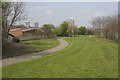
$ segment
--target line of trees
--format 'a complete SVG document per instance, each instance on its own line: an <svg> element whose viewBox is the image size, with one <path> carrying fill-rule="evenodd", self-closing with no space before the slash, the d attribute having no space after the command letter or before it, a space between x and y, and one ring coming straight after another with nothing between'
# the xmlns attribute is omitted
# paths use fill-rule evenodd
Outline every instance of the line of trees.
<svg viewBox="0 0 120 80"><path fill-rule="evenodd" d="M104 16L92 18L94 19L91 21L91 23L93 27L91 28L83 26L78 27L78 26L75 25L71 27L69 24L69 22L65 21L61 23L59 27L46 28L48 27L47 26L51 26L50 24L48 25L43 25L46 26L45 31L46 30L48 29L49 30L45 33L46 35L49 34L47 37L51 36L49 35L64 36L68 36L70 37L76 35L95 35L99 38L102 38L100 37L113 40L117 42L119 42L119 38L120 38L118 30L119 29L118 26L118 16L116 13L115 15L109 16ZM53 24L52 26L54 26ZM52 32L51 30L52 28Z"/></svg>
<svg viewBox="0 0 120 80"><path fill-rule="evenodd" d="M94 33L98 38L103 37L107 39L109 39L113 40L117 42L119 41L118 25L118 17L116 13L115 15L109 16L95 17L92 21L91 23L93 27L94 31Z"/></svg>
<svg viewBox="0 0 120 80"><path fill-rule="evenodd" d="M35 31L34 35L40 37L44 36L42 37L45 38L52 38L56 36L62 36L71 37L77 35L93 35L93 31L92 28L87 28L84 26L77 27L76 25L75 25L71 27L67 21L65 21L61 23L60 26L56 27L52 24L45 24L40 28L36 31Z"/></svg>
<svg viewBox="0 0 120 80"><path fill-rule="evenodd" d="M54 31L55 35L60 36L67 36L71 37L75 35L91 35L92 31L91 33L91 29L84 27L86 26L81 26L78 28L79 27L75 25L71 27L68 22L64 21L64 22L60 24L60 26L55 28Z"/></svg>

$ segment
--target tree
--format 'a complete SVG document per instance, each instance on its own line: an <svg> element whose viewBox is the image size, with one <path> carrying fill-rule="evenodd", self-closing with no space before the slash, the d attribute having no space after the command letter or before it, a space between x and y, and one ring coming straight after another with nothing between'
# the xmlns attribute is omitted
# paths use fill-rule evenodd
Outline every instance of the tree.
<svg viewBox="0 0 120 80"><path fill-rule="evenodd" d="M0 0L0 30L3 30L1 29L2 23L2 2Z"/></svg>
<svg viewBox="0 0 120 80"><path fill-rule="evenodd" d="M79 33L79 29L75 24L73 28L74 28L74 35L78 35Z"/></svg>
<svg viewBox="0 0 120 80"><path fill-rule="evenodd" d="M85 36L86 35L93 35L94 33L94 29L90 27L86 28Z"/></svg>
<svg viewBox="0 0 120 80"><path fill-rule="evenodd" d="M79 33L79 30L77 26L75 25L71 26L69 22L65 21L63 22L62 22L60 26L55 28L54 31L54 33L58 36L70 36L70 37Z"/></svg>
<svg viewBox="0 0 120 80"><path fill-rule="evenodd" d="M68 36L68 28L69 24L65 21L60 25L60 35L63 36Z"/></svg>
<svg viewBox="0 0 120 80"><path fill-rule="evenodd" d="M35 36L37 37L35 38L40 38L43 34L42 30L40 29L36 29L34 33L31 33Z"/></svg>
<svg viewBox="0 0 120 80"><path fill-rule="evenodd" d="M118 16L117 15L114 15L106 17L106 24L105 28L104 33L106 33L106 38L108 38L116 41L117 39L118 41Z"/></svg>
<svg viewBox="0 0 120 80"><path fill-rule="evenodd" d="M98 38L102 37L103 31L103 29L102 31L104 24L103 26L104 22L103 17L95 17L92 21L91 23L94 29L94 33L96 34Z"/></svg>
<svg viewBox="0 0 120 80"><path fill-rule="evenodd" d="M0 0L0 8L2 8L2 2Z"/></svg>
<svg viewBox="0 0 120 80"><path fill-rule="evenodd" d="M53 29L55 28L54 25L50 24L44 24L42 28L41 29L43 33L45 36L45 38L49 38L54 36Z"/></svg>
<svg viewBox="0 0 120 80"><path fill-rule="evenodd" d="M81 35L85 35L86 29L86 27L85 26L81 26L79 29L79 31Z"/></svg>
<svg viewBox="0 0 120 80"><path fill-rule="evenodd" d="M61 35L60 34L60 27L57 27L53 29L53 33L57 36Z"/></svg>
<svg viewBox="0 0 120 80"><path fill-rule="evenodd" d="M118 31L118 17L115 13L115 15L109 16L105 16L97 17L92 20L92 25L94 29L95 33L98 37L102 37L116 41L118 41L119 36Z"/></svg>
<svg viewBox="0 0 120 80"><path fill-rule="evenodd" d="M2 5L2 35L3 39L2 37L3 45L4 46L5 46L7 42L8 36L8 35L10 28L15 22L25 19L26 14L25 16L24 12L25 6L23 2L3 2Z"/></svg>

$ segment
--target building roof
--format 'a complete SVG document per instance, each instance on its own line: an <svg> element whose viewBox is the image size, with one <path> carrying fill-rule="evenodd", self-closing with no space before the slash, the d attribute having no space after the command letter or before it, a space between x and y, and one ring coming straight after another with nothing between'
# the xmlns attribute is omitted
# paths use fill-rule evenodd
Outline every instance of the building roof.
<svg viewBox="0 0 120 80"><path fill-rule="evenodd" d="M28 29L23 29L22 32L30 31L31 30L35 30L37 28L26 28Z"/></svg>
<svg viewBox="0 0 120 80"><path fill-rule="evenodd" d="M22 32L31 31L29 30L33 30L37 29L36 30L41 28L39 27L13 27L15 28L11 28L10 31L14 31L21 30Z"/></svg>
<svg viewBox="0 0 120 80"><path fill-rule="evenodd" d="M10 31L22 30L20 29L22 28L18 28L14 29L10 29Z"/></svg>

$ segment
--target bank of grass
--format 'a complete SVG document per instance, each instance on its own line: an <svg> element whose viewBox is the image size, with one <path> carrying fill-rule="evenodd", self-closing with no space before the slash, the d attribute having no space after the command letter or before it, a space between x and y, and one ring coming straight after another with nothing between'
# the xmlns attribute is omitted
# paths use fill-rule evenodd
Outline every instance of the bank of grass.
<svg viewBox="0 0 120 80"><path fill-rule="evenodd" d="M23 41L23 43L10 43L5 47L7 48L4 48L2 52L3 52L2 57L3 58L8 58L18 56L27 54L41 51L49 49L57 46L58 44L59 46L59 41L55 39L47 39L43 40L33 40Z"/></svg>
<svg viewBox="0 0 120 80"><path fill-rule="evenodd" d="M55 39L47 39L43 40L34 40L24 41L24 43L34 48L35 49L37 50L35 51L41 51L52 48L58 45L59 45L59 41Z"/></svg>
<svg viewBox="0 0 120 80"><path fill-rule="evenodd" d="M117 78L118 76L118 48L117 44L112 41L111 41L104 39L98 39L94 37L84 36L79 36L81 37L68 38L64 39L70 43L68 47L62 50L46 56L28 61L23 62L3 67L3 78Z"/></svg>

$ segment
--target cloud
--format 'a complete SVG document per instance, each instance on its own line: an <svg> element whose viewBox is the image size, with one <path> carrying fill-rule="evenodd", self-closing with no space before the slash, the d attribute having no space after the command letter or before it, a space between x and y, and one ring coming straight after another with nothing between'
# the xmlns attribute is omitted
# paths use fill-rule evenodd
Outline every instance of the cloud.
<svg viewBox="0 0 120 80"><path fill-rule="evenodd" d="M39 14L49 16L53 15L53 10L46 6L36 6L38 7L34 7L32 10L32 12L37 13L41 13Z"/></svg>
<svg viewBox="0 0 120 80"><path fill-rule="evenodd" d="M96 12L93 17L105 16L106 14L103 12Z"/></svg>

